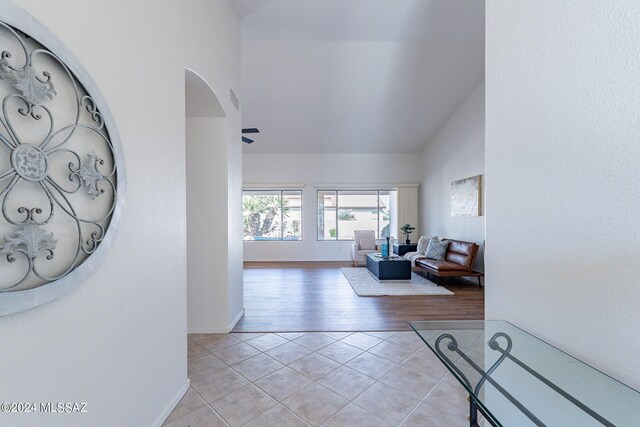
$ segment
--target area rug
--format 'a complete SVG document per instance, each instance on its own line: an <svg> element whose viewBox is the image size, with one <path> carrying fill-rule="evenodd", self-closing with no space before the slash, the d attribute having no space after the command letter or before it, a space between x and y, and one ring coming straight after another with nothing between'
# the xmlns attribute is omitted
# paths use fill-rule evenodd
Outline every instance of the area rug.
<svg viewBox="0 0 640 427"><path fill-rule="evenodd" d="M380 282L365 268L341 268L345 277L355 292L359 296L400 296L423 295L454 295L454 293L441 286L440 287L420 275L412 272L411 281L384 281Z"/></svg>

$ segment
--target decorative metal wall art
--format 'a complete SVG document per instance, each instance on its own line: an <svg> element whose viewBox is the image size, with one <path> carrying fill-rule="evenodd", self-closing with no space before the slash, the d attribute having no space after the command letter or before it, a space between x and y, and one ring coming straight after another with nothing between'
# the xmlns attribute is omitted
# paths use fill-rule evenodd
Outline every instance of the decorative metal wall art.
<svg viewBox="0 0 640 427"><path fill-rule="evenodd" d="M0 98L2 102L0 114L0 316L24 310L49 301L72 289L91 272L98 260L92 260L94 253L99 252L112 232L122 199L121 195L123 160L112 119L95 85L73 58L70 65L56 52L20 31L19 18L12 22L4 17L0 21ZM42 26L39 32L60 48L61 43ZM7 5L2 1L0 8L5 9Z"/></svg>

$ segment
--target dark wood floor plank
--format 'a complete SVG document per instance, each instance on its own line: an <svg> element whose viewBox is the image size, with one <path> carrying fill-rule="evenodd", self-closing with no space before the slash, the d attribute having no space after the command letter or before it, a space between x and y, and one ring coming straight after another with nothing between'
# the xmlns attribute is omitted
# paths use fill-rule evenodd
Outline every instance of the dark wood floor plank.
<svg viewBox="0 0 640 427"><path fill-rule="evenodd" d="M336 331L364 331L409 330L407 322L414 320L484 319L484 290L465 280L455 279L443 282L444 286L456 294L451 296L360 297L355 294L339 267L349 267L351 263L305 263L245 263L244 278L244 297L245 315L234 328L234 332Z"/></svg>

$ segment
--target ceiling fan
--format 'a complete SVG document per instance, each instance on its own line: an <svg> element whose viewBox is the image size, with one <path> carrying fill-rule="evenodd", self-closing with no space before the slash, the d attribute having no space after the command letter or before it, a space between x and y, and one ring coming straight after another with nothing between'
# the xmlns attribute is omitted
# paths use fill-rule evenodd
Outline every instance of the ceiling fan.
<svg viewBox="0 0 640 427"><path fill-rule="evenodd" d="M242 130L242 134L246 134L244 133L250 134L255 133L259 133L259 130L256 128L243 128ZM242 141L245 143L250 144L254 142L254 140L246 137L244 136L242 136Z"/></svg>

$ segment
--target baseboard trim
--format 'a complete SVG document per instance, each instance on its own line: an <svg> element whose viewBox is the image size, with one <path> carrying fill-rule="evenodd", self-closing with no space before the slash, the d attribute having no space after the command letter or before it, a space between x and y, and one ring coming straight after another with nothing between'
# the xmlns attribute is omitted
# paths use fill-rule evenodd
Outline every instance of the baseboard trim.
<svg viewBox="0 0 640 427"><path fill-rule="evenodd" d="M309 267L313 268L322 267L345 267L352 266L353 262L352 260L342 260L330 261L325 260L321 261L243 261L243 268L302 268Z"/></svg>
<svg viewBox="0 0 640 427"><path fill-rule="evenodd" d="M166 420L172 412L189 389L190 385L190 381L187 377L185 384L181 387L177 393L161 413L156 420L152 425L154 427L161 427Z"/></svg>
<svg viewBox="0 0 640 427"><path fill-rule="evenodd" d="M187 333L191 334L192 333L213 333L217 334L228 333L232 330L242 317L245 315L245 311L243 307L239 313L226 328L188 328Z"/></svg>
<svg viewBox="0 0 640 427"><path fill-rule="evenodd" d="M229 328L229 332L233 330L233 329L239 321L239 320L244 316L245 312L244 306L242 309L233 321L230 323Z"/></svg>
<svg viewBox="0 0 640 427"><path fill-rule="evenodd" d="M187 330L188 335L189 334L196 333L207 333L218 334L227 333L230 331L226 328L193 328Z"/></svg>

